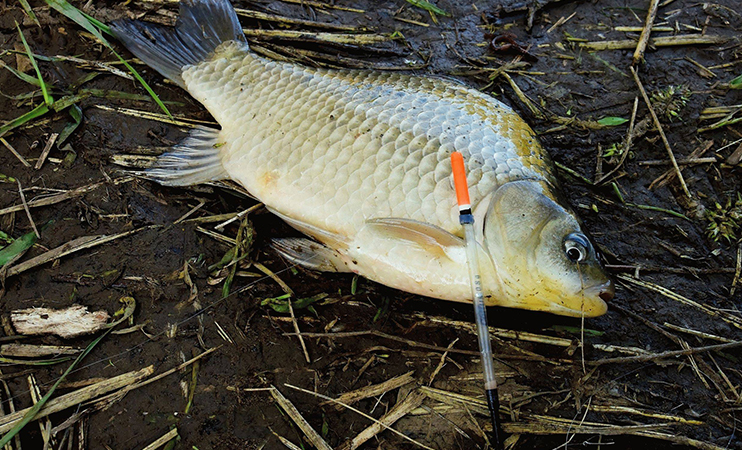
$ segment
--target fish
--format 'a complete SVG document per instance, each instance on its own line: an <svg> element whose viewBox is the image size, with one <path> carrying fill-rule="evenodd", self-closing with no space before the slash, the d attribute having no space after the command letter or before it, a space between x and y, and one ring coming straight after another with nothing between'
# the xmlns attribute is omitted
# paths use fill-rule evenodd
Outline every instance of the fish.
<svg viewBox="0 0 742 450"><path fill-rule="evenodd" d="M229 0L182 0L174 28L128 19L111 22L110 31L139 59L187 91L211 113L222 129L196 128L143 175L167 186L184 186L225 179L239 183L273 213L308 237L274 239L272 246L289 261L313 270L352 273L400 290L432 298L471 303L472 294L449 157L454 150L463 153L476 228L477 254L486 304L578 317L595 317L604 314L614 294L614 284L606 274L596 247L581 227L580 220L560 195L552 161L527 123L508 106L489 95L445 77L426 76L379 71L314 68L260 56L251 50Z"/></svg>

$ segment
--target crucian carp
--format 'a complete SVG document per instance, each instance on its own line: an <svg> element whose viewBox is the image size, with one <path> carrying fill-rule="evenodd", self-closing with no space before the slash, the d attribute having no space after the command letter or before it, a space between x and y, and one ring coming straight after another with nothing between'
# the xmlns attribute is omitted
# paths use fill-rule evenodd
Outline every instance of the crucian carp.
<svg viewBox="0 0 742 450"><path fill-rule="evenodd" d="M251 51L229 0L183 0L175 28L129 20L112 22L111 31L132 53L200 101L220 124L222 129L196 128L145 174L164 185L181 186L223 179L234 179L279 217L311 238L277 239L273 246L289 260L315 270L356 273L383 284L412 293L445 300L471 302L471 291L449 157L456 150L464 155L474 217L482 284L487 304L549 312L561 315L594 317L605 313L615 288L601 266L599 255L570 207L559 199L553 165L529 126L512 109L487 94L446 79L366 70L328 70L266 59Z"/></svg>

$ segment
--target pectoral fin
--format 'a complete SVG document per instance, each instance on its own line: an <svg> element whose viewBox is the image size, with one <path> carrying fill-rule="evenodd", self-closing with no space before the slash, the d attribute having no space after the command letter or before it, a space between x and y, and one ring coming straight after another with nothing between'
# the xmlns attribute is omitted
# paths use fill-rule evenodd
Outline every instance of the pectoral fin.
<svg viewBox="0 0 742 450"><path fill-rule="evenodd" d="M437 256L442 256L451 257L451 251L455 249L461 249L464 245L464 240L437 226L409 219L395 218L379 218L368 220L366 224L369 230L381 237L392 240L401 240L412 244Z"/></svg>
<svg viewBox="0 0 742 450"><path fill-rule="evenodd" d="M361 246L350 245L348 256L364 268L359 272L371 271L369 277L401 289L429 296L460 301L471 301L471 282L467 268L466 243L463 239L437 226L408 219L388 218L368 220L356 241ZM477 242L477 252L480 276L488 304L492 304L494 298L501 298L501 282L494 262L482 245Z"/></svg>

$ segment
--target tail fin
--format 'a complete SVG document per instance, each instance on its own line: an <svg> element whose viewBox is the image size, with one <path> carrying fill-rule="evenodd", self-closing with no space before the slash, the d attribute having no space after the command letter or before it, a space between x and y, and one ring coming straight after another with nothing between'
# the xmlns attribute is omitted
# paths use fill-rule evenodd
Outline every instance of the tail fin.
<svg viewBox="0 0 742 450"><path fill-rule="evenodd" d="M237 41L247 45L245 37L233 7L228 0L181 0L180 5L180 15L174 28L125 19L113 22L110 27L116 38L123 43L134 55L166 77L184 87L181 75L183 66L196 64L207 59L222 42Z"/></svg>

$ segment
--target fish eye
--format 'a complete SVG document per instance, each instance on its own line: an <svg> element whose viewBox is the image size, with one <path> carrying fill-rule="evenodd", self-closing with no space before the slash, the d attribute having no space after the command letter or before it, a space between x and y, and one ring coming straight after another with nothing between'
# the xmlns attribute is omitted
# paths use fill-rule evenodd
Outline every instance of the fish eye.
<svg viewBox="0 0 742 450"><path fill-rule="evenodd" d="M566 238L564 242L565 253L568 259L573 262L581 262L585 260L589 253L591 246L590 242L584 234L578 233L571 233Z"/></svg>

